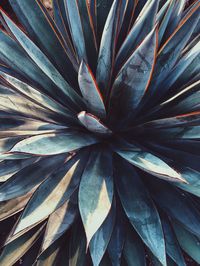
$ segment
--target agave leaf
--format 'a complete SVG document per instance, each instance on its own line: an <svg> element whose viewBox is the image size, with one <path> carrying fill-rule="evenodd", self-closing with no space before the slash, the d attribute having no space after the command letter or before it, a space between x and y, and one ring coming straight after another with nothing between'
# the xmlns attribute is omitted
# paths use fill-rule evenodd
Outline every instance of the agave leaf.
<svg viewBox="0 0 200 266"><path fill-rule="evenodd" d="M15 173L26 167L30 165L39 159L37 158L29 158L31 159L15 160L5 160L0 162L0 182L4 182L11 178ZM1 186L0 188L1 190Z"/></svg>
<svg viewBox="0 0 200 266"><path fill-rule="evenodd" d="M0 137L4 137L23 136L38 135L43 134L61 132L67 127L59 125L58 125L34 120L20 117L21 118L16 117L15 119L9 118L9 116L4 117L0 118L0 124L1 122L0 129L1 129L0 133Z"/></svg>
<svg viewBox="0 0 200 266"><path fill-rule="evenodd" d="M43 93L42 93L34 88L28 84L12 76L0 71L1 78L2 76L12 87L12 88L18 90L16 91L22 93L23 96L27 97L41 106L52 111L65 116L65 117L69 117L71 112L70 111L69 109L63 106L57 102L53 100L48 96Z"/></svg>
<svg viewBox="0 0 200 266"><path fill-rule="evenodd" d="M192 233L198 236L200 236L199 228L200 224L200 212L199 212L191 201L189 197L188 197L182 192L166 183L165 184L161 183L157 183L157 187L156 185L151 183L148 187L151 189L153 198L155 199L156 203L161 208L171 217L179 222Z"/></svg>
<svg viewBox="0 0 200 266"><path fill-rule="evenodd" d="M125 221L125 217L121 207L120 202L117 201L116 206L117 206L116 211L116 218L115 223L111 237L110 241L108 245L108 253L111 260L112 266L120 266L122 253L123 248L125 239L125 228L126 226Z"/></svg>
<svg viewBox="0 0 200 266"><path fill-rule="evenodd" d="M160 219L156 208L148 192L133 167L129 164L123 160L117 160L115 165L116 169L116 174L117 190L119 194L121 202L126 214L132 225L140 236L144 242L163 265L166 265L165 248L164 238L161 225Z"/></svg>
<svg viewBox="0 0 200 266"><path fill-rule="evenodd" d="M157 30L155 27L130 57L127 62L123 65L114 82L111 93L110 111L112 116L114 116L114 119L118 121L120 117L124 118L128 118L127 115L128 113L129 118L131 113L132 117L134 112L140 103L148 87L154 67L157 47Z"/></svg>
<svg viewBox="0 0 200 266"><path fill-rule="evenodd" d="M188 43L182 52L183 56L184 55L190 51L200 40L200 34L198 33L193 39L191 36L191 41L188 42Z"/></svg>
<svg viewBox="0 0 200 266"><path fill-rule="evenodd" d="M14 145L23 139L23 138L18 136L14 136L12 137L4 137L0 138L0 161L7 160L11 159L10 158L14 160L17 159L24 159L33 157L31 155L19 156L19 157L16 155L8 155L6 152L10 150ZM22 158L19 158L20 157Z"/></svg>
<svg viewBox="0 0 200 266"><path fill-rule="evenodd" d="M162 218L162 224L165 237L166 249L167 254L168 254L173 261L178 265L182 266L186 266L185 261L177 240L173 230L169 222L166 218Z"/></svg>
<svg viewBox="0 0 200 266"><path fill-rule="evenodd" d="M161 129L157 129L157 134L155 135L159 134L162 135L162 138L166 138L181 139L199 139L200 137L200 126L187 126L188 125L184 126L171 128Z"/></svg>
<svg viewBox="0 0 200 266"><path fill-rule="evenodd" d="M148 257L152 264L152 265L157 266L162 266L162 265L159 261L152 253L148 248L147 251ZM167 266L169 266L168 263L168 259L166 256Z"/></svg>
<svg viewBox="0 0 200 266"><path fill-rule="evenodd" d="M193 113L194 112L199 112L199 104L198 100L199 94L199 88L200 80L199 82L199 77L197 74L194 79L183 87L181 88L180 92L177 93L161 103L157 106L152 109L152 111L147 114L146 119L150 120L155 117L156 113L157 113L161 114L158 116L168 116L168 117L172 116L189 115Z"/></svg>
<svg viewBox="0 0 200 266"><path fill-rule="evenodd" d="M167 265L170 266L176 266L176 264L168 255L167 260Z"/></svg>
<svg viewBox="0 0 200 266"><path fill-rule="evenodd" d="M179 243L182 249L199 264L200 262L200 255L199 250L200 240L194 235L189 232L182 226L178 223L173 222L173 227Z"/></svg>
<svg viewBox="0 0 200 266"><path fill-rule="evenodd" d="M14 236L21 232L25 229L29 229L39 222L43 220L47 217L67 201L76 189L80 181L81 176L86 158L83 157L86 155L84 152L79 155L75 156L56 171L48 178L42 183L33 195L22 214L19 221L13 234Z"/></svg>
<svg viewBox="0 0 200 266"><path fill-rule="evenodd" d="M129 0L122 0L121 3L120 10L119 25L119 30L120 32L123 23L125 19L125 15L128 7ZM130 23L130 19L129 21L126 23Z"/></svg>
<svg viewBox="0 0 200 266"><path fill-rule="evenodd" d="M72 38L73 42L73 44L75 48L79 63L84 59L86 63L87 61L87 57L86 48L83 30L78 3L78 1L76 0L74 1L64 1L65 6L68 20L69 25Z"/></svg>
<svg viewBox="0 0 200 266"><path fill-rule="evenodd" d="M57 264L61 253L62 249L66 248L66 243L65 246L63 245L64 239L62 238L52 244L44 253L40 254L37 260L35 265L38 266L44 266L48 265L49 266L53 266ZM60 263L59 265L61 265Z"/></svg>
<svg viewBox="0 0 200 266"><path fill-rule="evenodd" d="M195 126L199 125L200 119L200 113L190 113L192 114L187 114L178 116L159 119L147 122L139 127L144 128L142 127L146 128L143 130L149 129L150 131L152 127L153 128L157 130L160 129L176 128L179 127Z"/></svg>
<svg viewBox="0 0 200 266"><path fill-rule="evenodd" d="M11 266L15 264L31 247L38 238L40 235L44 227L44 225L43 225L38 228L34 229L30 231L18 238L14 241L6 246L3 251L0 258L0 262L2 266Z"/></svg>
<svg viewBox="0 0 200 266"><path fill-rule="evenodd" d="M40 237L33 245L24 255L21 259L20 261L22 262L22 266L27 265L34 265L35 261L36 262L40 248L42 237Z"/></svg>
<svg viewBox="0 0 200 266"><path fill-rule="evenodd" d="M86 101L88 110L94 114L100 117L104 117L106 116L106 112L102 96L99 89L94 77L88 65L83 61L82 62L79 69L79 75L78 77L80 89L84 99Z"/></svg>
<svg viewBox="0 0 200 266"><path fill-rule="evenodd" d="M187 116L188 113L192 113L199 112L199 106L200 108L199 100L200 94L198 90L198 86L200 83L200 81L191 85L187 88L186 89L191 89L191 92L189 91L188 93L185 89L185 95L184 94L184 90L182 93L178 94L173 98L175 99L170 99L169 102L166 102L161 105L161 107L171 107L170 111L167 113L171 113L173 116L176 115L178 116L185 115ZM194 90L193 92L192 90L193 88Z"/></svg>
<svg viewBox="0 0 200 266"><path fill-rule="evenodd" d="M30 191L26 194L20 197L16 198L3 202L0 203L0 221L6 219L15 214L19 212L24 208L31 197L34 191L36 190L37 186Z"/></svg>
<svg viewBox="0 0 200 266"><path fill-rule="evenodd" d="M123 0L125 1L121 1L120 13L119 28L119 33L118 42L122 44L127 35L130 29L132 20L137 3L137 0Z"/></svg>
<svg viewBox="0 0 200 266"><path fill-rule="evenodd" d="M114 147L114 151L119 155L130 163L145 171L146 172L151 174L157 177L168 181L175 182L188 183L181 176L178 172L177 172L161 159L151 153L146 151L142 148L138 146L124 142L122 142L119 147Z"/></svg>
<svg viewBox="0 0 200 266"><path fill-rule="evenodd" d="M151 87L151 89L155 92L156 89L158 84L168 75L171 69L175 64L182 50L187 43L195 27L196 26L200 16L199 7L200 9L200 2L199 5L192 10L188 17L181 21L178 27L177 28L170 37L163 45L160 50L158 54L157 61L155 66L154 75Z"/></svg>
<svg viewBox="0 0 200 266"><path fill-rule="evenodd" d="M0 202L5 201L22 196L29 192L33 188L37 185L39 184L47 178L52 172L54 170L63 164L67 157L66 155L57 155L59 156L54 156L42 159L37 162L31 164L19 171L14 175L5 183L0 187ZM33 163L33 159L28 159L31 160Z"/></svg>
<svg viewBox="0 0 200 266"><path fill-rule="evenodd" d="M95 3L91 5L94 5L93 9L95 13L94 18L94 24L96 24L97 30L97 36L99 37L99 41L100 41L102 37L102 33L104 29L107 18L112 5L113 1L107 0L97 0L95 1L90 1L91 3L93 2Z"/></svg>
<svg viewBox="0 0 200 266"><path fill-rule="evenodd" d="M85 266L86 264L86 237L84 231L84 229L80 220L78 222L73 225L72 230L70 241L69 252L69 266L79 265L81 266Z"/></svg>
<svg viewBox="0 0 200 266"><path fill-rule="evenodd" d="M108 16L106 21L102 35L99 51L98 61L97 66L96 75L97 83L104 98L107 99L109 93L108 89L110 84L114 61L116 40L117 36L117 31L119 16L120 1L118 0L114 0Z"/></svg>
<svg viewBox="0 0 200 266"><path fill-rule="evenodd" d="M70 32L65 9L64 1L62 0L53 0L52 2L53 6L54 18L55 23L61 34L65 43L66 43L65 47L68 51L69 55L71 52L71 54L74 59L74 60L73 64L76 65L75 69L78 69L78 64L76 61L75 53L71 40L69 33Z"/></svg>
<svg viewBox="0 0 200 266"><path fill-rule="evenodd" d="M58 67L58 69L65 79L74 84L76 77L76 73L74 69L77 65L73 66L70 56L66 51L58 32L53 24L53 20L49 17L47 12L43 9L41 3L37 0L32 1L32 0L23 1L17 0L9 0L9 1L13 8L18 18L28 33L28 34L33 41L38 44L39 47L43 52L52 62L54 64Z"/></svg>
<svg viewBox="0 0 200 266"><path fill-rule="evenodd" d="M165 36L165 40L170 37L171 33L172 35L174 31L175 31L178 26L182 16L183 12L185 8L186 4L187 1L183 0L178 0L180 1L175 1L175 5L174 5L172 13L169 20L169 24L167 28L166 29Z"/></svg>
<svg viewBox="0 0 200 266"><path fill-rule="evenodd" d="M0 60L10 67L14 71L13 75L19 73L30 82L35 84L35 86L40 88L42 92L44 92L49 95L54 99L55 99L59 102L66 104L66 96L41 70L28 56L25 52L22 47L19 46L17 42L16 42L2 31L0 31L0 36L1 40L0 45Z"/></svg>
<svg viewBox="0 0 200 266"><path fill-rule="evenodd" d="M134 266L144 266L146 265L145 256L144 246L141 240L133 228L129 228L128 226L128 228L124 245L123 251L124 257L127 263L127 266L132 266L134 262Z"/></svg>
<svg viewBox="0 0 200 266"><path fill-rule="evenodd" d="M176 166L178 172L179 171L180 176L182 171L184 175L184 170L182 170L182 166L191 168L194 170L200 171L199 160L199 155L193 155L192 153L181 151L181 150L169 147L163 143L158 142L158 144L156 144L152 142L149 142L145 144L145 145L152 150L155 154L159 154L159 156L163 158L164 157L166 162L171 162L169 163ZM172 160L175 162L174 164L172 161ZM188 184L187 182L184 183ZM170 161L169 159L167 158L170 158ZM180 163L181 167L179 165ZM180 171L179 169L180 167Z"/></svg>
<svg viewBox="0 0 200 266"><path fill-rule="evenodd" d="M71 131L69 131L65 133L55 134L46 134L27 138L17 143L10 151L11 153L15 153L15 152L32 154L37 155L53 155L57 154L64 153L85 147L96 143L97 139L91 135L79 132Z"/></svg>
<svg viewBox="0 0 200 266"><path fill-rule="evenodd" d="M172 0L166 0L168 1L164 1L166 2L160 7L158 13L157 11L156 20L160 25L167 11Z"/></svg>
<svg viewBox="0 0 200 266"><path fill-rule="evenodd" d="M91 239L100 227L106 218L111 208L113 193L112 167L112 157L106 149L101 150L93 151L90 157L87 165L84 172L80 183L79 192L79 208L87 238L87 247Z"/></svg>
<svg viewBox="0 0 200 266"><path fill-rule="evenodd" d="M95 31L91 15L90 13L89 4L87 0L81 1L83 0L77 0L77 4L79 9L80 18L81 18L83 34L84 34L85 44L88 62L88 63L94 72L96 70L97 54L97 44Z"/></svg>
<svg viewBox="0 0 200 266"><path fill-rule="evenodd" d="M48 220L46 229L41 249L41 252L43 252L48 248L58 239L64 234L73 223L77 215L77 207L75 203L70 200L66 202L59 208L50 215Z"/></svg>
<svg viewBox="0 0 200 266"><path fill-rule="evenodd" d="M188 67L192 64L195 59L199 57L200 53L199 49L200 41L198 43L182 57L175 66L170 72L168 76L163 81L159 86L162 88L163 88L159 97L163 95L170 90L170 89L181 76Z"/></svg>
<svg viewBox="0 0 200 266"><path fill-rule="evenodd" d="M158 1L154 0L148 0L143 8L140 13L130 32L128 34L117 55L115 65L115 73L117 73L120 69L125 61L130 57L133 52L144 39L152 30L155 24L158 5Z"/></svg>
<svg viewBox="0 0 200 266"><path fill-rule="evenodd" d="M32 155L22 154L9 154L5 153L7 154L0 154L0 160L16 160L27 159L32 157Z"/></svg>
<svg viewBox="0 0 200 266"><path fill-rule="evenodd" d="M161 42L163 41L163 37L166 30L171 17L173 12L175 3L177 1L173 0L170 0L170 1L167 8L166 12L159 27L159 31L158 35L159 33L158 40L158 46L160 47ZM167 1L166 3L168 3Z"/></svg>
<svg viewBox="0 0 200 266"><path fill-rule="evenodd" d="M196 171L188 167L182 167L178 169L181 174L187 181L189 185L181 184L176 184L176 186L186 191L199 197L200 197L200 182L199 178L200 172L198 171Z"/></svg>
<svg viewBox="0 0 200 266"><path fill-rule="evenodd" d="M79 113L78 116L79 121L90 131L101 135L108 135L112 134L112 131L98 119L98 118L91 114L84 111L83 111Z"/></svg>
<svg viewBox="0 0 200 266"><path fill-rule="evenodd" d="M4 138L0 138L0 154L1 154L10 150L15 144L21 140L22 140L22 137L17 137L19 136L11 138L6 137Z"/></svg>
<svg viewBox="0 0 200 266"><path fill-rule="evenodd" d="M100 263L105 253L109 243L113 231L115 220L116 206L115 202L114 202L108 215L101 226L100 227L94 235L91 240L89 246L91 256L92 260L94 266L98 266Z"/></svg>
<svg viewBox="0 0 200 266"><path fill-rule="evenodd" d="M91 17L90 17L92 25L93 23L94 31L97 39L97 23L96 9L97 5L96 7L96 1L88 1L89 7L89 12ZM99 40L95 40L97 41Z"/></svg>
<svg viewBox="0 0 200 266"><path fill-rule="evenodd" d="M82 102L79 96L69 85L59 72L50 61L42 51L36 46L32 40L28 38L28 36L15 25L6 15L6 14L1 11L1 13L11 31L20 44L30 57L47 76L53 81L55 85L59 87L69 100L69 104L72 104L72 107L76 108L78 111L82 104Z"/></svg>
<svg viewBox="0 0 200 266"><path fill-rule="evenodd" d="M0 109L1 111L7 113L5 114L9 114L9 117L19 115L17 116L22 116L36 119L40 120L40 118L45 121L52 122L51 116L51 112L36 104L30 100L21 96L21 95L5 87L1 87L0 90L1 95L0 96Z"/></svg>

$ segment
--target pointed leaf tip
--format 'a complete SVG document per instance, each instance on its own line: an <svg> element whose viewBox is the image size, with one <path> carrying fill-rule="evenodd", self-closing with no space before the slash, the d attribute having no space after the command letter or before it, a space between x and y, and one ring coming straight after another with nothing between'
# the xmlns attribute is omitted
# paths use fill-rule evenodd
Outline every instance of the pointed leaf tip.
<svg viewBox="0 0 200 266"><path fill-rule="evenodd" d="M90 242L90 241L94 235L100 227L106 218L111 208L113 196L113 190L112 167L112 157L109 151L103 150L96 150L92 152L82 177L79 188L79 208L84 227L86 233L87 241L87 248Z"/></svg>
<svg viewBox="0 0 200 266"><path fill-rule="evenodd" d="M104 135L108 135L112 134L112 131L103 124L98 118L93 115L89 113L86 113L86 111L83 111L78 114L78 118L82 125L90 131L95 133Z"/></svg>
<svg viewBox="0 0 200 266"><path fill-rule="evenodd" d="M101 94L95 79L88 65L83 61L82 60L79 70L78 79L81 92L89 110L90 111L96 115L102 118L105 118L106 114L105 106L104 105L103 98Z"/></svg>

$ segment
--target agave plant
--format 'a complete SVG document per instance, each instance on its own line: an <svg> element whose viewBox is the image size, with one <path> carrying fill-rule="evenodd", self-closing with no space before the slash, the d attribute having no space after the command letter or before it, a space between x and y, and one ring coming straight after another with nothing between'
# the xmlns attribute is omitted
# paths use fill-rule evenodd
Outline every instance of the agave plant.
<svg viewBox="0 0 200 266"><path fill-rule="evenodd" d="M186 0L89 0L53 0L53 18L49 14L40 0L8 0L19 20L18 25L1 9L1 21L5 28L0 31L0 160L0 208L1 232L10 229L3 243L0 265L5 266L13 265L21 259L21 264L25 266L34 265L108 266L131 265L142 266L146 265L146 257L156 265L185 265L184 252L200 264L200 141L200 83L199 79L200 61L200 0L186 7Z"/></svg>

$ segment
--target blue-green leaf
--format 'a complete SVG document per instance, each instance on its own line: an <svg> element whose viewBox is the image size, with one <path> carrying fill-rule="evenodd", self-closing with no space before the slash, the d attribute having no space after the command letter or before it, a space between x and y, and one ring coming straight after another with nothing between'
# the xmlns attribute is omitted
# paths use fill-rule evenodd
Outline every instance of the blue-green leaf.
<svg viewBox="0 0 200 266"><path fill-rule="evenodd" d="M111 135L112 133L112 131L105 125L100 121L100 119L89 113L87 113L84 111L83 111L78 114L78 118L82 125L90 131L100 135Z"/></svg>
<svg viewBox="0 0 200 266"><path fill-rule="evenodd" d="M57 87L50 78L47 77L44 73L30 58L24 50L18 43L2 31L0 31L0 40L1 38L0 47L0 60L5 64L9 66L13 70L10 75L19 75L26 79L30 84L34 84L34 87L39 88L39 91L44 92L48 95L60 102L64 103L65 106L67 101L67 96L62 91L62 90ZM3 69L4 73L7 70Z"/></svg>
<svg viewBox="0 0 200 266"><path fill-rule="evenodd" d="M191 12L187 17L180 22L178 27L177 28L170 37L163 45L160 50L157 57L157 61L155 67L153 79L151 87L151 89L155 92L157 88L157 86L169 73L171 69L175 64L183 49L187 43L199 19L200 15L199 8L200 10L200 2Z"/></svg>
<svg viewBox="0 0 200 266"><path fill-rule="evenodd" d="M108 253L111 260L112 266L120 266L121 264L121 258L124 244L125 238L125 227L126 229L125 216L123 210L122 212L122 207L119 200L117 200L116 205L117 206L116 211L116 219L115 223L111 237L108 247Z"/></svg>
<svg viewBox="0 0 200 266"><path fill-rule="evenodd" d="M79 184L80 180L85 164L87 156L84 152L77 155L70 160L57 170L48 178L43 182L35 192L28 203L21 216L13 234L14 236L17 235L17 236L23 232L23 230L28 230L32 227L39 222L43 220L47 217L66 202L77 188Z"/></svg>
<svg viewBox="0 0 200 266"><path fill-rule="evenodd" d="M103 223L94 235L91 240L89 246L91 256L93 263L94 266L99 266L100 263L104 255L106 250L112 234L115 221L115 209L116 207L114 203L108 215Z"/></svg>
<svg viewBox="0 0 200 266"><path fill-rule="evenodd" d="M0 221L1 221L8 218L13 215L17 214L18 213L22 210L23 210L26 205L30 199L35 190L36 190L37 186L36 185L33 189L26 194L22 196L6 201L2 202L0 202Z"/></svg>
<svg viewBox="0 0 200 266"><path fill-rule="evenodd" d="M188 1L184 0L177 0L179 1L175 1L175 4L173 8L172 13L170 17L168 27L166 29L165 36L165 40L169 38L172 33L173 35L173 33L176 29L177 28L182 17L182 15L185 9L186 3Z"/></svg>
<svg viewBox="0 0 200 266"><path fill-rule="evenodd" d="M151 188L153 198L155 199L156 203L161 208L171 217L172 217L178 221L183 225L192 233L200 237L200 230L199 232L200 224L200 213L191 201L189 197L186 194L170 185L165 182L165 184L160 182L155 186L155 183L152 183L148 184L148 187Z"/></svg>
<svg viewBox="0 0 200 266"><path fill-rule="evenodd" d="M69 131L65 133L51 134L46 134L27 138L17 143L10 151L12 153L18 152L19 153L25 153L39 155L53 155L67 152L82 148L83 147L89 146L96 143L97 139L94 137L90 135L85 133L72 131Z"/></svg>
<svg viewBox="0 0 200 266"><path fill-rule="evenodd" d="M133 228L131 229L128 227L127 233L124 245L123 251L124 257L127 263L127 266L145 266L146 264L145 256L144 245L139 237Z"/></svg>
<svg viewBox="0 0 200 266"><path fill-rule="evenodd" d="M82 24L82 28L84 36L88 63L93 71L96 71L97 55L97 44L95 31L91 15L89 8L89 4L87 0L78 0L77 2L78 4L79 12Z"/></svg>
<svg viewBox="0 0 200 266"><path fill-rule="evenodd" d="M82 225L81 220L78 220L73 226L70 240L69 253L69 266L75 266L73 265L82 266L86 266L86 238L83 226Z"/></svg>
<svg viewBox="0 0 200 266"><path fill-rule="evenodd" d="M69 53L71 53L74 58L74 61L76 62L75 52L70 38L69 32L70 32L65 9L64 1L62 0L53 0L52 2L53 6L53 10L55 23L61 33L63 38L66 43L66 49L68 49ZM76 67L78 70L78 63L74 63L75 65L77 64L77 67Z"/></svg>
<svg viewBox="0 0 200 266"><path fill-rule="evenodd" d="M71 111L66 107L65 107L54 100L48 96L44 93L42 93L38 90L34 88L30 85L23 81L18 79L15 77L6 73L0 71L0 73L1 77L9 83L13 89L16 89L16 91L21 93L24 97L28 97L29 98L34 102L35 102L45 108L61 115L63 115L66 117L70 117L71 113Z"/></svg>
<svg viewBox="0 0 200 266"><path fill-rule="evenodd" d="M50 158L46 158L39 160L39 162L32 163L32 165L30 165L24 168L20 171L19 171L14 175L5 183L0 187L0 201L4 201L19 197L20 196L24 195L34 188L35 186L39 184L47 178L52 172L52 171L63 164L67 157L66 153L65 155L62 155L54 156Z"/></svg>
<svg viewBox="0 0 200 266"><path fill-rule="evenodd" d="M49 110L46 109L40 105L37 104L31 100L23 96L7 87L1 87L0 90L0 111L6 114L10 116L10 121L13 121L13 125L14 125L14 121L15 119L16 121L19 116L23 116L17 120L25 121L26 119L26 118L30 118L39 120L40 121L35 121L35 125L36 124L38 124L42 122L40 120L44 120L43 121L52 123L53 117L53 112ZM32 120L27 119L29 122L29 126L34 123L34 122L31 123ZM3 115L2 118L3 120Z"/></svg>
<svg viewBox="0 0 200 266"><path fill-rule="evenodd" d="M155 24L156 20L156 15L159 1L155 0L148 0L138 16L136 21L133 26L131 30L128 34L117 55L115 65L115 72L117 73L118 71L122 66L125 61L130 57L133 52L149 33L153 28Z"/></svg>
<svg viewBox="0 0 200 266"><path fill-rule="evenodd" d="M46 250L37 257L37 260L36 265L39 266L46 266L46 265L50 266L54 265L58 265L62 266L62 265L60 261L61 258L64 263L66 259L66 255L68 258L68 249L67 251L68 246L64 240L65 240L64 237L59 239L55 242ZM64 250L65 257L62 257L63 253ZM64 265L66 265L65 263Z"/></svg>
<svg viewBox="0 0 200 266"><path fill-rule="evenodd" d="M112 88L111 95L110 111L112 116L118 121L119 116L123 119L133 115L134 112L140 103L148 87L153 70L154 66L157 49L157 28L155 27L133 53L127 61L123 66L117 76L115 80Z"/></svg>
<svg viewBox="0 0 200 266"><path fill-rule="evenodd" d="M78 1L76 0L72 1L68 1L66 0L64 1L67 15L69 25L72 38L73 42L77 55L79 63L83 60L86 62L88 61L87 58L86 48L85 43L83 30L82 25L82 23L79 10Z"/></svg>
<svg viewBox="0 0 200 266"><path fill-rule="evenodd" d="M159 27L158 45L160 46L161 43L165 32L167 28L168 24L172 14L174 7L176 1L174 0L170 1L170 2L168 6L165 14Z"/></svg>
<svg viewBox="0 0 200 266"><path fill-rule="evenodd" d="M116 40L117 36L117 28L118 24L119 14L120 1L118 0L114 0L108 16L105 24L102 36L101 41L99 52L97 68L96 75L97 83L104 98L107 98L109 94L109 87L111 80L111 76L112 74L114 61Z"/></svg>
<svg viewBox="0 0 200 266"><path fill-rule="evenodd" d="M2 14L9 28L21 45L27 53L31 58L39 67L53 82L56 85L61 89L64 94L66 94L70 104L79 110L80 110L82 104L79 96L69 85L56 68L50 61L42 51L36 46L32 40L28 38L25 33L24 33L1 11Z"/></svg>
<svg viewBox="0 0 200 266"><path fill-rule="evenodd" d="M9 179L16 173L22 169L28 166L29 165L33 164L34 162L38 160L38 158L35 158L34 156L34 158L18 160L4 160L0 162L0 182L4 182ZM0 188L1 190L1 186Z"/></svg>
<svg viewBox="0 0 200 266"><path fill-rule="evenodd" d="M14 265L31 247L38 238L39 237L44 226L39 227L41 228L37 228L30 231L18 238L6 246L3 251L0 257L0 264L3 266L3 265L10 266Z"/></svg>
<svg viewBox="0 0 200 266"><path fill-rule="evenodd" d="M18 0L9 0L18 18L28 33L30 37L50 60L57 67L60 72L70 84L74 84L76 77L76 71L77 64L73 65L73 60L65 49L62 39L59 35L59 31L56 28L53 21L46 10L42 7L41 1L35 0L28 0L24 1Z"/></svg>
<svg viewBox="0 0 200 266"><path fill-rule="evenodd" d="M182 178L178 172L177 172L160 158L142 148L142 147L127 143L128 142L122 142L121 144L115 147L114 146L114 151L119 155L130 163L139 168L157 177L168 181L177 182L181 182L186 183L186 181Z"/></svg>
<svg viewBox="0 0 200 266"><path fill-rule="evenodd" d="M167 253L170 257L177 265L182 266L186 266L185 261L178 242L171 226L168 220L167 219L162 217L162 223L164 234L166 246L166 251Z"/></svg>
<svg viewBox="0 0 200 266"><path fill-rule="evenodd" d="M93 15L94 23L96 26L97 37L98 35L99 37L99 42L100 42L102 35L101 37L106 21L107 18L112 5L113 1L109 0L97 0L95 1L91 1L91 2L93 6Z"/></svg>
<svg viewBox="0 0 200 266"><path fill-rule="evenodd" d="M156 208L151 198L142 181L132 166L128 163L123 160L118 159L115 165L117 188L120 198L126 214L132 225L140 236L144 242L163 265L166 265L165 245L163 233L160 219Z"/></svg>
<svg viewBox="0 0 200 266"><path fill-rule="evenodd" d="M198 238L194 235L189 232L182 226L178 223L173 223L173 227L175 232L178 239L178 241L182 249L199 264L200 264L200 239Z"/></svg>
<svg viewBox="0 0 200 266"><path fill-rule="evenodd" d="M78 213L77 206L77 204L71 200L65 202L62 206L52 213L49 217L46 228L41 249L41 252L43 252L48 248L68 230L73 223Z"/></svg>
<svg viewBox="0 0 200 266"><path fill-rule="evenodd" d="M84 99L86 102L88 110L95 115L99 116L97 117L105 118L106 114L105 106L104 105L103 98L101 94L95 79L88 65L83 61L82 62L79 69L79 74L78 78L79 82L79 86Z"/></svg>
<svg viewBox="0 0 200 266"><path fill-rule="evenodd" d="M94 235L100 227L106 218L111 208L113 195L112 165L112 156L109 151L102 149L104 150L93 150L91 154L87 165L84 172L80 183L79 192L79 208L87 238L87 246Z"/></svg>

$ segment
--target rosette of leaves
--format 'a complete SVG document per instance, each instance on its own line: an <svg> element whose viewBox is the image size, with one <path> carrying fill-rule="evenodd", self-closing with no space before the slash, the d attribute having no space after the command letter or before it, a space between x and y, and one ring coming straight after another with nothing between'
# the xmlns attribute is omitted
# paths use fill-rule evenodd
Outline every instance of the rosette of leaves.
<svg viewBox="0 0 200 266"><path fill-rule="evenodd" d="M166 1L150 0L100 0L53 0L53 19L39 0L9 0L19 21L18 25L1 9L1 21L5 27L0 32L0 161L0 219L2 223L1 230L8 233L3 244L0 265L7 266L13 265L21 259L21 265L96 265L146 265L146 257L156 265L185 265L184 252L200 264L200 174L200 92L199 88L200 52L199 30L200 4L199 0L186 7L186 0L170 0Z"/></svg>

